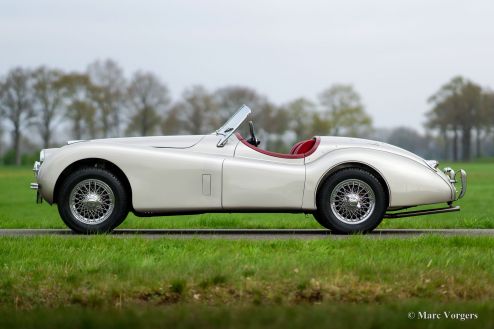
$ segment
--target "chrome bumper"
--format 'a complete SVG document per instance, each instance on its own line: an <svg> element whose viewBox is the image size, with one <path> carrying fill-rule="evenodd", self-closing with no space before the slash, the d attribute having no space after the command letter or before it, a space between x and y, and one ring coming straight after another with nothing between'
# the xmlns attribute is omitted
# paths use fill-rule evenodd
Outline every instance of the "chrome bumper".
<svg viewBox="0 0 494 329"><path fill-rule="evenodd" d="M41 186L37 183L30 183L30 188L34 190L36 190L36 202L37 204L42 203L42 198L40 192ZM35 178L37 178L41 164L39 161L35 161L33 168L33 173L34 171Z"/></svg>
<svg viewBox="0 0 494 329"><path fill-rule="evenodd" d="M33 170L35 177L36 178L37 178L41 164L39 161L35 161L34 163Z"/></svg>
<svg viewBox="0 0 494 329"><path fill-rule="evenodd" d="M457 192L456 196L455 201L460 199L466 194L467 188L467 175L465 170L461 169L459 171L455 172L452 168L448 167L447 167L443 169L443 172L449 177L450 183L454 185L460 182L461 183L461 187L460 192ZM459 181L457 177L459 174L460 176ZM456 192L458 190L455 185Z"/></svg>

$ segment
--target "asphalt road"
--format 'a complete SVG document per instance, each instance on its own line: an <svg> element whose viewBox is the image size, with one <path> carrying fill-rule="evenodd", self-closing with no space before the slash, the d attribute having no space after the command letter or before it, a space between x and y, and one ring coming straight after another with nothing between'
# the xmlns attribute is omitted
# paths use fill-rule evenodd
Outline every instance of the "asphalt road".
<svg viewBox="0 0 494 329"><path fill-rule="evenodd" d="M314 239L331 238L336 239L347 238L350 236L340 235L335 235L326 230L320 229L117 229L112 232L110 236L122 237L169 238L213 238L236 239ZM431 235L452 236L494 236L494 229L380 229L366 235L370 238L409 238L427 234ZM73 233L67 229L0 229L0 236L64 236L68 237L81 236Z"/></svg>

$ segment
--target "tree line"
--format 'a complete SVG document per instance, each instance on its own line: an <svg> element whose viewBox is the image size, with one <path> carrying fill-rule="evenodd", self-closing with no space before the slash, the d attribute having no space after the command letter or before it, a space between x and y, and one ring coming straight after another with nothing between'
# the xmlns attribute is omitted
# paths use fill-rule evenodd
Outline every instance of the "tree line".
<svg viewBox="0 0 494 329"><path fill-rule="evenodd" d="M203 86L195 85L183 91L180 99L172 103L168 86L151 72L137 71L127 80L121 67L111 59L91 63L84 72L67 72L43 66L34 69L15 67L0 79L0 99L1 123L10 128L12 144L16 164L20 163L20 147L23 136L40 140L41 147L46 148L61 141L56 138L62 126L68 127L71 139L88 139L125 136L145 136L159 134L199 134L213 132L236 111L240 105L247 104L255 110L254 120L260 128L260 133L267 143L267 147L282 148L286 132L291 133L290 140L305 138L313 134L327 134L360 136L371 130L371 118L365 111L358 93L350 85L335 85L320 93L320 105L324 110L316 111L316 104L303 97L279 107L253 89L241 86L229 86L210 91Z"/></svg>
<svg viewBox="0 0 494 329"><path fill-rule="evenodd" d="M327 135L377 138L410 149L422 145L419 153L442 146L444 156L458 160L461 149L462 158L468 160L470 156L471 136L475 136L477 155L481 155L482 144L488 137L492 137L493 111L492 93L463 78L455 78L430 98L431 110L427 115L427 137L407 128L397 128L384 137L379 134L380 130L373 127L371 116L366 112L360 95L351 85L335 84L320 92L316 101L301 97L281 105L275 104L254 89L242 86L226 86L212 91L200 85L195 85L185 89L178 100L172 100L167 85L152 72L136 71L127 79L123 70L114 60L93 61L83 72L65 72L59 69L42 66L35 68L14 67L0 78L0 129L4 129L11 133L11 150L16 165L21 163L22 144L28 141L46 149L63 141L60 135L67 139L90 139L111 137L210 133L222 125L241 104L247 104L254 109L254 120L266 148L286 152L295 141L315 135Z"/></svg>
<svg viewBox="0 0 494 329"><path fill-rule="evenodd" d="M483 88L479 85L460 76L453 78L430 97L428 101L432 105L432 109L427 113L427 121L426 126L431 129L438 131L444 142L444 153L451 154L451 158L455 161L459 160L468 161L472 158L472 145L475 145L475 157L482 157L482 147L486 140L492 139L492 135L494 126L494 92L488 88Z"/></svg>

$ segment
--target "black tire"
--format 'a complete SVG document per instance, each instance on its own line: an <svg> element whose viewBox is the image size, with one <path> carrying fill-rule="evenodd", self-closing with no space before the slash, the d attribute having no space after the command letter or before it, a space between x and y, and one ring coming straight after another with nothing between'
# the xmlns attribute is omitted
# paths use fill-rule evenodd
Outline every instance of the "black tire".
<svg viewBox="0 0 494 329"><path fill-rule="evenodd" d="M387 208L387 198L383 187L377 178L372 174L362 169L356 168L349 168L338 171L326 179L322 184L318 191L316 198L316 203L317 209L314 215L319 224L337 234L343 234L366 233L370 232L380 224ZM338 206L331 207L331 196L334 190L338 188L340 192L340 186L356 181L365 183L366 187L371 187L374 197L374 207L364 205L362 212L366 211L362 217L356 216L355 223L349 223L354 218L348 219L345 217L346 213L342 212ZM359 212L361 208L360 201L358 201L359 207ZM334 195L339 195L336 190ZM365 202L371 202L366 199ZM336 197L342 198L340 195Z"/></svg>
<svg viewBox="0 0 494 329"><path fill-rule="evenodd" d="M58 193L58 210L61 217L65 224L76 233L87 234L106 233L110 232L124 221L129 211L128 202L128 194L125 189L124 186L116 176L104 169L95 167L84 167L72 173L64 179ZM72 192L75 196L78 190L82 191L79 186L89 183L88 182L99 185L100 196L106 201L104 208L98 208L102 215L100 221L90 222L93 218L86 218L83 212L73 207L71 210L71 202ZM97 199L98 202L103 199ZM110 204L113 204L112 209ZM78 216L83 219L75 217Z"/></svg>

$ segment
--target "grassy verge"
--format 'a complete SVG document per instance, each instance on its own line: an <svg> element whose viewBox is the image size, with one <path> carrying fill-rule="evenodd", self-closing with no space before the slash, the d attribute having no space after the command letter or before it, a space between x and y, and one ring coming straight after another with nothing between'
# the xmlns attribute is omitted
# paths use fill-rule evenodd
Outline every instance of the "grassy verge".
<svg viewBox="0 0 494 329"><path fill-rule="evenodd" d="M379 228L494 228L494 208L489 206L493 199L491 186L494 181L494 163L481 163L453 164L454 168L463 168L467 170L469 179L467 196L458 203L463 209L458 213L443 214L401 219L394 219L384 220ZM59 217L56 207L45 204L39 205L34 204L34 192L29 190L29 184L34 179L30 168L20 168L0 167L0 228L66 228ZM120 228L321 228L312 217L301 214L204 214L191 216L176 216L152 218L137 218L131 214Z"/></svg>
<svg viewBox="0 0 494 329"><path fill-rule="evenodd" d="M387 239L379 240L358 236L343 240L202 240L123 238L112 236L71 237L1 237L0 243L0 328L132 328L136 327L159 328L165 327L188 328L330 327L346 328L350 325L362 328L390 327L411 328L437 328L494 327L494 294L494 239L483 237L453 237L425 236L409 239ZM476 319L441 319L437 320L409 319L408 312L425 312L432 313L446 312L478 315Z"/></svg>
<svg viewBox="0 0 494 329"><path fill-rule="evenodd" d="M358 327L443 328L494 327L494 247L494 239L486 237L448 237L426 236L408 239L392 239L374 240L361 235L343 240L278 240L274 241L151 239L112 236L68 237L47 236L43 237L0 237L0 328L104 328L165 327L187 328L332 327L337 328ZM467 197L459 203L463 209L460 213L384 221L380 228L494 228L494 210L488 206L492 201L491 184L494 180L493 163L454 165L466 168L469 173L469 189ZM0 168L0 228L64 228L55 207L34 204L34 196L28 187L33 175L28 168L5 168ZM122 226L128 228L320 228L311 216L284 214L206 214L205 215L159 218L137 218L131 215ZM474 313L479 317L474 320L408 320L408 312L433 312Z"/></svg>
<svg viewBox="0 0 494 329"><path fill-rule="evenodd" d="M383 303L416 298L447 302L492 300L494 296L494 239L478 237L443 237L429 236L403 240L397 239L377 240L359 236L344 240L311 240L243 241L122 238L107 236L82 238L46 237L0 238L0 306L24 309L47 306L56 308L68 305L77 305L85 307L121 307L137 305L190 304L225 305L248 305L257 304L288 305L341 302L356 303Z"/></svg>
<svg viewBox="0 0 494 329"><path fill-rule="evenodd" d="M345 304L327 305L301 305L284 307L278 306L213 307L200 305L188 306L180 305L146 308L139 307L116 309L82 309L78 307L71 307L59 309L38 309L27 311L0 311L0 327L5 328L106 328L264 328L394 328L494 328L494 303L431 303L415 301L405 303L365 305ZM439 313L443 318L434 320L418 319L418 312ZM415 319L408 319L409 312L414 312ZM466 319L471 314L475 314L478 318ZM450 318L445 318L445 312Z"/></svg>

